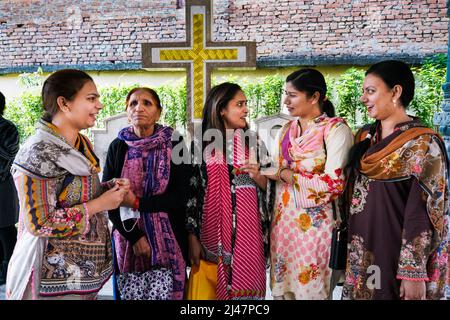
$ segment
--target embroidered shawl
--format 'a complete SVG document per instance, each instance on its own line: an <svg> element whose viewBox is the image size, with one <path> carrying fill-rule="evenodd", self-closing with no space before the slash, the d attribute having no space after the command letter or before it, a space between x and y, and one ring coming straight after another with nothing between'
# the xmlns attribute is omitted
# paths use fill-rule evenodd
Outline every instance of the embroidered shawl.
<svg viewBox="0 0 450 320"><path fill-rule="evenodd" d="M148 197L166 192L169 183L172 146L171 136L172 138L173 128L162 126L157 124L152 135L142 138L136 136L132 127L123 128L119 133L119 138L127 143L128 149L122 171L121 177L129 179L131 190L139 197ZM172 299L179 300L183 298L185 279L185 264L181 250L176 240L167 212L141 212L141 216L137 220L137 227L146 233L147 239L151 249L151 259L135 256L131 243L127 241L116 231L114 237L119 271L122 273L147 271L156 266L171 267L173 276L173 286Z"/></svg>
<svg viewBox="0 0 450 320"><path fill-rule="evenodd" d="M111 246L108 222L105 213L98 213L89 219L84 203L99 196L102 191L97 174L100 170L99 163L87 138L79 134L74 148L59 134L57 126L41 120L37 124L36 134L28 139L17 155L13 165L13 171L21 203L18 241L10 263L11 271L8 277L8 294L11 299L21 299L27 285L31 282L33 296L37 298L37 291L44 296L50 296L70 294L87 294L99 291L112 273Z"/></svg>
<svg viewBox="0 0 450 320"><path fill-rule="evenodd" d="M432 246L433 250L437 248L444 239L446 241L448 229L448 172L446 151L441 137L432 130L415 121L404 124L396 128L397 131L386 146L381 149L376 145L369 149L361 160L361 173L371 179L385 181L395 181L408 179L414 177L418 179L420 185L427 196L426 202L429 218L436 232ZM368 130L362 130L357 136L357 141L360 141L366 137Z"/></svg>

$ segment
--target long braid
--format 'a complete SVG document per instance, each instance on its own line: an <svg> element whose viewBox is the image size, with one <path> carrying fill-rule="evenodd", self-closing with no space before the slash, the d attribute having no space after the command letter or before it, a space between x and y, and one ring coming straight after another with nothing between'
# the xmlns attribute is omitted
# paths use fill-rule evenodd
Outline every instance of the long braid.
<svg viewBox="0 0 450 320"><path fill-rule="evenodd" d="M379 122L378 120L372 124L369 129L369 132L365 139L353 145L349 152L349 159L346 168L346 172L353 172L360 169L360 162L362 158L369 148L371 144L371 139L375 134Z"/></svg>

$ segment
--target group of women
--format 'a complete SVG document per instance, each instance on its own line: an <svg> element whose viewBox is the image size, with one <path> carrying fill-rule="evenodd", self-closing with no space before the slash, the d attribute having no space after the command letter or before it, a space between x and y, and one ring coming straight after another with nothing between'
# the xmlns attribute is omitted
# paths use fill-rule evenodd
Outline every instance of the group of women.
<svg viewBox="0 0 450 320"><path fill-rule="evenodd" d="M343 283L342 299L440 299L444 298L448 263L448 160L441 137L405 111L414 96L414 78L409 66L399 61L382 61L367 69L360 99L375 122L363 127L354 135L344 119L335 116L334 107L327 97L327 86L321 72L308 68L293 72L286 79L284 103L293 119L279 130L275 149L268 155L261 151L266 147L249 131L247 97L237 84L223 83L210 89L204 108L202 131L216 130L219 141L194 141L189 150L184 139L173 139L174 129L158 124L162 108L157 92L148 88L135 88L126 97L126 110L130 126L122 129L109 147L101 183L98 177L100 165L90 142L80 131L92 127L102 106L92 77L79 70L60 70L49 76L42 89L45 114L38 124L36 133L25 142L14 160L12 171L20 205L18 240L9 264L6 292L9 299L93 299L113 273L116 299L185 299L187 290L187 266L194 270L203 260L215 266L215 299L264 299L266 295L266 267L270 265L270 286L273 299L330 299L336 283ZM343 220L348 221L348 250L346 271L332 270L329 265L333 228ZM202 152L201 161L174 161L175 157L189 159L196 148ZM262 168L266 161L270 155L273 168ZM111 235L106 212L114 226Z"/></svg>

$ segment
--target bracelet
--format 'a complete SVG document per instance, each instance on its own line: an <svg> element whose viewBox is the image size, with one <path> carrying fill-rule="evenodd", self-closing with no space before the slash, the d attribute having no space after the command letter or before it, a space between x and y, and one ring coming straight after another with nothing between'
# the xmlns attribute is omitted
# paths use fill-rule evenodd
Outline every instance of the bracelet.
<svg viewBox="0 0 450 320"><path fill-rule="evenodd" d="M83 202L83 206L85 210L85 229L82 235L85 235L90 231L89 212L86 202Z"/></svg>
<svg viewBox="0 0 450 320"><path fill-rule="evenodd" d="M136 197L133 205L133 211L138 211L140 203L140 198L138 197Z"/></svg>
<svg viewBox="0 0 450 320"><path fill-rule="evenodd" d="M280 180L284 182L284 183L288 183L288 181L284 180L281 175L281 172L285 169L290 169L286 167L284 168L280 171Z"/></svg>
<svg viewBox="0 0 450 320"><path fill-rule="evenodd" d="M276 173L276 175L275 175L277 180L281 180L281 173L284 169L288 169L285 167L279 167Z"/></svg>

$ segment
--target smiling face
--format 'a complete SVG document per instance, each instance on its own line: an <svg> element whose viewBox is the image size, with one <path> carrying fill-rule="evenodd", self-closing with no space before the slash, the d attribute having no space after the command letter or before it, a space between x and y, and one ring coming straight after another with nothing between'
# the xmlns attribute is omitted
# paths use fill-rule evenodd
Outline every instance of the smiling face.
<svg viewBox="0 0 450 320"><path fill-rule="evenodd" d="M309 115L316 112L314 105L317 104L317 100L314 96L308 97L307 93L302 91L298 91L291 82L287 82L285 88L285 95L283 103L285 104L290 115L294 117L298 117L305 118Z"/></svg>
<svg viewBox="0 0 450 320"><path fill-rule="evenodd" d="M228 103L226 107L221 111L221 115L224 121L225 129L244 129L247 125L246 118L248 114L247 100L245 95L240 89L235 95Z"/></svg>
<svg viewBox="0 0 450 320"><path fill-rule="evenodd" d="M133 93L130 97L127 104L127 110L128 119L134 128L141 128L145 129L149 128L153 128L156 123L159 119L161 112L156 100L153 95L148 92L144 90L138 90Z"/></svg>
<svg viewBox="0 0 450 320"><path fill-rule="evenodd" d="M363 93L359 100L367 107L368 113L370 117L379 120L385 120L396 112L396 108L393 100L396 101L397 106L399 106L400 101L394 91L388 87L384 81L379 77L373 74L369 74L364 78L363 89Z"/></svg>
<svg viewBox="0 0 450 320"><path fill-rule="evenodd" d="M96 121L97 116L99 112L103 107L99 100L99 94L95 85L92 81L87 81L80 90L71 101L64 99L65 104L63 110L65 110L64 113L67 118L72 126L78 130L86 129L94 126Z"/></svg>

